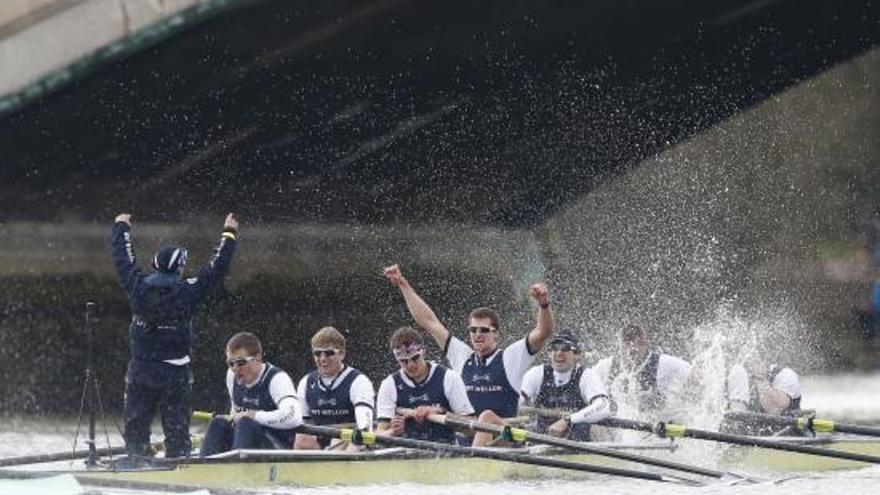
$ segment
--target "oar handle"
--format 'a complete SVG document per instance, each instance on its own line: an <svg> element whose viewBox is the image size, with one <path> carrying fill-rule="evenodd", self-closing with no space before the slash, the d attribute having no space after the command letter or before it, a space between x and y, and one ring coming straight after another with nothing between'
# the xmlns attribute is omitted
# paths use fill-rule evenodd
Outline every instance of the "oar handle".
<svg viewBox="0 0 880 495"><path fill-rule="evenodd" d="M214 413L206 411L199 411L197 410L192 412L192 419L202 421L210 421L217 415Z"/></svg>

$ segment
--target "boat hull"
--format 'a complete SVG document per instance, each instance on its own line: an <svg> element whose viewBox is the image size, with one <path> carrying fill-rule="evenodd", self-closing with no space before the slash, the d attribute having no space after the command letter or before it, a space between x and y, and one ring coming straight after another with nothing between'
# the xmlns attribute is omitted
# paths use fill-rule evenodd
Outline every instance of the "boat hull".
<svg viewBox="0 0 880 495"><path fill-rule="evenodd" d="M784 451L750 447L732 447L725 452L723 463L725 467L750 472L792 472L846 470L863 468L870 465L863 462L810 455ZM875 456L880 456L880 439L849 438L838 441L823 438L813 439L798 439L794 438L787 441L838 451L863 454Z"/></svg>
<svg viewBox="0 0 880 495"><path fill-rule="evenodd" d="M411 483L422 484L447 484L542 479L580 479L597 475L554 468L540 467L480 458L462 457L435 457L403 449L384 449L371 453L359 454L295 451L244 451L215 463L185 463L159 468L124 471L96 470L73 472L81 482L120 486L157 487L168 486L224 489L233 488L307 487ZM719 463L722 468L741 473L761 473L858 469L868 465L864 463L775 450L735 446L725 450ZM880 441L853 439L841 441L798 439L799 442L831 449L880 456ZM666 472L630 462L589 454L557 454L557 458L598 465ZM676 454L662 444L624 450L680 461Z"/></svg>

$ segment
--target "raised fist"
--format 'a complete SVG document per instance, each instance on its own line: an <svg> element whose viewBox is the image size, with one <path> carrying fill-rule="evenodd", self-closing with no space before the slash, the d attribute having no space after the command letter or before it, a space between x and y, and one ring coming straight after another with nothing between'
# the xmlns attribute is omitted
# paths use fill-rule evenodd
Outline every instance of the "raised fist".
<svg viewBox="0 0 880 495"><path fill-rule="evenodd" d="M529 290L529 295L539 303L539 305L546 306L550 301L550 296L549 291L547 287L544 283L536 283L531 286Z"/></svg>
<svg viewBox="0 0 880 495"><path fill-rule="evenodd" d="M229 213L226 218L224 224L224 228L231 228L237 231L239 227L239 224L237 218L234 213Z"/></svg>
<svg viewBox="0 0 880 495"><path fill-rule="evenodd" d="M384 268L384 275L390 282L396 286L399 286L406 281L405 280L398 265L397 264Z"/></svg>

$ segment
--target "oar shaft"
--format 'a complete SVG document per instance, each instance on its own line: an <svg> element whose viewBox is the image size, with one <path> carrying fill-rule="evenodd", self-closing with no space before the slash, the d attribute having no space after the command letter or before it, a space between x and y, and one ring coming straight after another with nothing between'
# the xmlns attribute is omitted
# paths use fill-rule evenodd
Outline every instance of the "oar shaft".
<svg viewBox="0 0 880 495"><path fill-rule="evenodd" d="M651 433L655 433L655 428L653 424L645 422L633 420L617 418L608 418L596 423L597 425L606 426L614 428L626 429Z"/></svg>
<svg viewBox="0 0 880 495"><path fill-rule="evenodd" d="M753 437L745 437L717 432L687 429L685 436L692 438L719 441L732 444L765 448L840 459L851 460L869 463L880 464L880 457L857 453L841 451L805 445L799 445Z"/></svg>
<svg viewBox="0 0 880 495"><path fill-rule="evenodd" d="M654 425L649 423L632 420L623 419L611 417L596 423L597 425L625 429L641 431L652 433L654 432ZM519 411L546 417L561 418L570 414L570 412L558 409L553 409L522 406Z"/></svg>
<svg viewBox="0 0 880 495"><path fill-rule="evenodd" d="M880 436L880 428L857 425L843 424L835 423L834 427L834 431L842 433L848 433L869 436Z"/></svg>
<svg viewBox="0 0 880 495"><path fill-rule="evenodd" d="M598 466L566 460L493 450L466 447L408 438L376 435L375 439L376 443L402 447L475 457L485 458L524 464L558 468L572 470L655 481L669 481L659 474L602 466ZM342 430L322 426L308 425L303 425L297 428L301 433L337 438L341 438Z"/></svg>
<svg viewBox="0 0 880 495"><path fill-rule="evenodd" d="M598 447L584 443L523 430L516 430L523 433L525 439L532 442L561 447L607 457L615 458L669 469L712 477L721 478L725 474L718 471L697 467L616 450ZM428 419L433 422L466 429L497 434L502 434L505 427L500 425L460 419L445 415L429 415Z"/></svg>
<svg viewBox="0 0 880 495"><path fill-rule="evenodd" d="M711 431L686 428L680 425L670 424L652 425L648 423L629 420L622 420L614 418L610 418L600 423L611 427L633 429L641 431L649 431L668 436L676 436L721 442L730 444L765 448L819 456L871 463L880 463L880 457L811 446L794 444L750 436L743 436ZM664 426L665 432L661 430L660 425Z"/></svg>
<svg viewBox="0 0 880 495"><path fill-rule="evenodd" d="M90 457L90 450L84 450L82 451L73 451L15 457L0 459L0 467L14 466L32 464L79 459ZM116 455L124 454L126 451L125 447L115 447L111 448L95 448L95 454L99 456Z"/></svg>

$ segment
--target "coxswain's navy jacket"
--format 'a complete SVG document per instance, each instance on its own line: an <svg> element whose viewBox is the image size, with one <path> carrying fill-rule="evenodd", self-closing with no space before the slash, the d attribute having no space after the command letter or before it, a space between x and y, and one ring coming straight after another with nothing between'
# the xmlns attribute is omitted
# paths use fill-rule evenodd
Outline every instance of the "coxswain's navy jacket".
<svg viewBox="0 0 880 495"><path fill-rule="evenodd" d="M181 278L178 273L163 273L156 270L145 275L137 265L130 235L130 226L124 222L116 222L112 229L112 257L118 276L127 293L132 316L129 332L131 359L142 361L187 361L191 351L193 314L196 307L228 271L236 244L236 231L230 228L224 229L220 243L208 265L204 267L193 277Z"/></svg>

